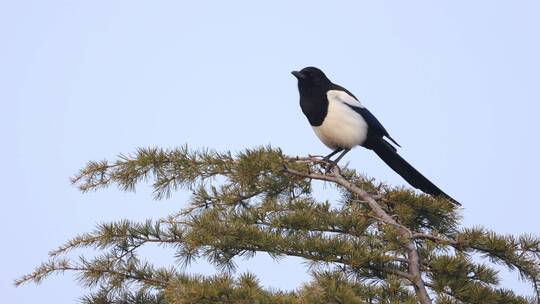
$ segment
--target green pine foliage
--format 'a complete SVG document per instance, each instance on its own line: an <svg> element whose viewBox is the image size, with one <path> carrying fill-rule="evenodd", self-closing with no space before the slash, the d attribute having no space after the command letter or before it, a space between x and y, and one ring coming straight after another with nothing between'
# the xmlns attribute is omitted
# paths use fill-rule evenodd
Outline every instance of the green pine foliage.
<svg viewBox="0 0 540 304"><path fill-rule="evenodd" d="M103 161L89 162L72 180L82 192L98 190L113 185L124 191L132 191L139 183L152 183L156 200L168 198L176 191L187 190L192 192L191 200L177 213L165 218L140 223L127 220L100 224L94 231L77 236L50 253L50 260L14 282L18 285L28 282L38 283L51 274L73 271L81 284L89 289L89 294L80 300L84 303L372 303L437 303L441 304L474 303L538 303L540 272L540 238L532 235L515 236L499 234L481 227L462 228L457 207L442 199L434 198L403 188L395 188L375 181L347 168L332 167L319 157L290 157L271 147L252 149L235 155L207 150L195 151L184 147L170 150L152 148L139 150L132 155L122 155L114 162ZM287 256L301 257L312 265L312 281L295 290L283 291L263 288L253 273L235 274L237 257L248 258L259 252L267 253L276 258ZM156 267L139 255L139 249L150 243L174 249L177 263L167 268ZM503 265L532 286L533 296L528 298L518 295L502 286L494 265ZM221 275L204 277L186 274L184 266L197 259L204 259L223 271ZM334 202L320 201L313 195L313 183L322 181L338 189L341 194ZM97 252L92 257L82 256L74 258L72 251L87 248Z"/></svg>

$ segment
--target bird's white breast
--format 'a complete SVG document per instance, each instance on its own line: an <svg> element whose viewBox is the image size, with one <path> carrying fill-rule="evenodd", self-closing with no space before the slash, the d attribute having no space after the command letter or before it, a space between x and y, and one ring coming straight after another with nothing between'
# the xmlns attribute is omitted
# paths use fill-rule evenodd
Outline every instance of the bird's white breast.
<svg viewBox="0 0 540 304"><path fill-rule="evenodd" d="M327 146L332 149L343 148L351 148L364 142L367 138L368 126L363 117L348 106L347 104L358 107L362 107L361 103L345 92L336 90L331 90L327 92L327 97L329 102L328 107L327 114L323 122L320 126L313 126L314 131L321 141Z"/></svg>

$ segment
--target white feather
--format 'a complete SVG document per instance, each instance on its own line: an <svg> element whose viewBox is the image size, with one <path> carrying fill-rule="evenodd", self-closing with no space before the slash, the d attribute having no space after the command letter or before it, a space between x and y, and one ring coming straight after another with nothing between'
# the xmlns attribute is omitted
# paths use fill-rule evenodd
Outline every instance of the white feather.
<svg viewBox="0 0 540 304"><path fill-rule="evenodd" d="M344 103L350 104L350 105L363 108L363 105L356 99L355 98L344 91L338 90L328 90L326 96L327 94L327 98L330 102L330 100L340 101Z"/></svg>
<svg viewBox="0 0 540 304"><path fill-rule="evenodd" d="M316 134L323 143L331 149L344 148L351 148L364 142L367 138L368 126L363 117L348 106L347 104L359 107L363 107L360 102L345 92L336 90L331 90L327 92L329 104L327 114L322 125L313 127Z"/></svg>

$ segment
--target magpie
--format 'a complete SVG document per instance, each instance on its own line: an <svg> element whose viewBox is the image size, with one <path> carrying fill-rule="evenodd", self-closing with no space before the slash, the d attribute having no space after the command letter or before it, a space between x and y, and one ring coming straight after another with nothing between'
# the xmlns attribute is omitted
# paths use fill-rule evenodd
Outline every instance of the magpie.
<svg viewBox="0 0 540 304"><path fill-rule="evenodd" d="M326 146L334 151L323 159L336 165L354 146L361 146L373 151L392 169L402 177L412 186L430 195L443 197L457 205L462 205L444 192L424 176L399 155L396 148L392 144L401 147L389 134L383 126L371 112L361 104L357 98L345 88L331 82L320 69L313 67L307 67L299 71L290 72L298 79L298 87L300 95L300 106L317 136ZM329 160L340 151L342 153L333 161Z"/></svg>

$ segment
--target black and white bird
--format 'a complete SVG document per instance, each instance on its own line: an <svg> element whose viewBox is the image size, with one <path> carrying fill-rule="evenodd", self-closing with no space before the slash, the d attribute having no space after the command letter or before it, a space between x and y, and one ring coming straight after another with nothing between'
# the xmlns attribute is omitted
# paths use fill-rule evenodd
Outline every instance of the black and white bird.
<svg viewBox="0 0 540 304"><path fill-rule="evenodd" d="M326 146L334 151L324 158L329 162L331 157L340 152L343 152L332 162L336 164L347 153L354 147L359 146L372 150L391 168L408 182L412 186L430 195L443 197L455 204L460 205L457 201L448 195L425 177L398 154L396 149L391 143L399 147L401 146L392 138L384 127L370 111L362 105L356 97L346 89L336 84L332 83L320 69L313 67L307 67L299 71L291 72L298 80L298 87L300 95L300 106L317 136Z"/></svg>

